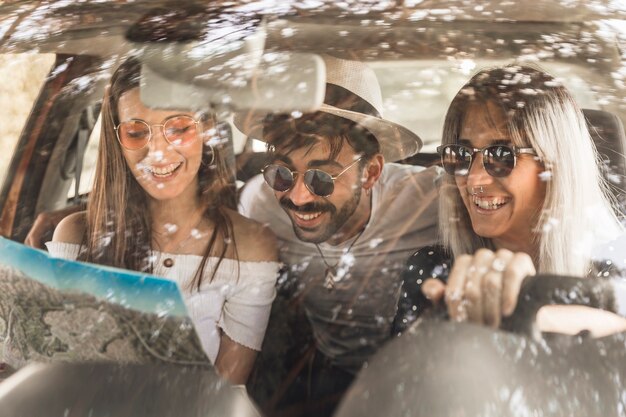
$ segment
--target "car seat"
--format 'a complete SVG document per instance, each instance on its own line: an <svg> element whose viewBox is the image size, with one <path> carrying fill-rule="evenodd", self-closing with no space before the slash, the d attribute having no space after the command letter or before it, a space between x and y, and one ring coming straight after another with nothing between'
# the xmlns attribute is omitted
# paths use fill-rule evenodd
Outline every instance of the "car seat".
<svg viewBox="0 0 626 417"><path fill-rule="evenodd" d="M620 208L623 214L625 212L624 208L626 204L626 161L624 152L626 147L626 136L623 124L617 116L607 111L587 109L583 109L584 114L591 136L594 141L603 163L602 170L611 191L620 204Z"/></svg>

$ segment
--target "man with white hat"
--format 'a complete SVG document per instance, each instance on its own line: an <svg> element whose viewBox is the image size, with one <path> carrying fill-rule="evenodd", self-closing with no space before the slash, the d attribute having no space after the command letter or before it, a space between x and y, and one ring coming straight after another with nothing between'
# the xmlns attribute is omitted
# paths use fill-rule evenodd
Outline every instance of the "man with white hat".
<svg viewBox="0 0 626 417"><path fill-rule="evenodd" d="M262 174L250 180L241 194L240 209L244 215L269 225L279 238L281 260L286 264L287 282L294 290L290 298L303 308L312 328L314 339L313 359L312 374L301 379L311 383L306 388L311 402L318 402L325 396L341 393L370 356L390 337L402 282L400 276L408 258L417 248L437 243L437 191L435 182L439 176L437 170L390 163L411 156L419 151L422 141L408 129L382 118L382 95L374 71L363 63L324 56L327 78L325 100L319 111L300 115L268 115L242 114L235 117L235 126L250 136L267 142L270 160ZM272 322L265 343L272 343Z"/></svg>

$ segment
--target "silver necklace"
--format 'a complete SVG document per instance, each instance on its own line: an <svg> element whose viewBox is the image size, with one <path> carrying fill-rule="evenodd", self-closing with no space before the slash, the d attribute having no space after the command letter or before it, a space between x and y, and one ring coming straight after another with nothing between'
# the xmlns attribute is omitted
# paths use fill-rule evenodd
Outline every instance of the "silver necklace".
<svg viewBox="0 0 626 417"><path fill-rule="evenodd" d="M171 249L170 248L167 252L175 254L179 250L186 246L191 239L192 238L198 239L202 237L202 234L198 230L198 228L204 219L203 214L198 221L189 231L189 235L179 242ZM166 257L162 262L165 267L170 268L174 265L174 260L170 257Z"/></svg>
<svg viewBox="0 0 626 417"><path fill-rule="evenodd" d="M335 288L335 284L339 282L343 277L343 275L339 276L337 273L337 268L341 261L341 257L334 265L330 265L326 259L318 244L315 245L323 261L326 266L324 278L324 282L323 287L330 291ZM348 254L361 236L364 232L366 228L363 228L349 246L345 251L344 249L342 256Z"/></svg>

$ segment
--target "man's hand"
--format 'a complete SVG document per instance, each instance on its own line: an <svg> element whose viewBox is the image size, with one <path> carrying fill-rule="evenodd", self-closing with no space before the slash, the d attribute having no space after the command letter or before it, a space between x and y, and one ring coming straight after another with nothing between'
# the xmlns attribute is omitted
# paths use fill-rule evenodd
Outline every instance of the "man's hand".
<svg viewBox="0 0 626 417"><path fill-rule="evenodd" d="M61 220L70 214L83 210L85 208L84 204L81 204L68 207L57 211L40 213L35 220L24 242L28 246L43 249L45 241L51 240L54 230Z"/></svg>
<svg viewBox="0 0 626 417"><path fill-rule="evenodd" d="M445 297L448 312L452 320L459 321L467 321L484 324L495 328L499 327L502 317L510 316L516 307L522 281L527 275L535 275L536 271L530 256L524 253L514 253L505 249L501 249L496 252L486 249L480 249L473 255L463 255L456 259L449 276L447 286L438 280L432 279L426 280L422 286L422 290L425 296L434 302L439 302Z"/></svg>

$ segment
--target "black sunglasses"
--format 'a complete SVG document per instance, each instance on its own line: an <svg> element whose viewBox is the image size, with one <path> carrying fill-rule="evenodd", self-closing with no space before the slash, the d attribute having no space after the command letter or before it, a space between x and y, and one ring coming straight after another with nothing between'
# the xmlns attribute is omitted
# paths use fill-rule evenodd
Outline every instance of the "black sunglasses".
<svg viewBox="0 0 626 417"><path fill-rule="evenodd" d="M535 149L528 147L519 147L497 144L484 147L480 149L465 145L453 144L438 146L437 151L441 156L441 162L446 172L451 175L460 176L467 176L470 170L474 155L480 152L482 156L483 167L488 174L494 177L505 177L509 175L516 166L516 159L519 154L527 154L536 155Z"/></svg>
<svg viewBox="0 0 626 417"><path fill-rule="evenodd" d="M328 197L334 192L334 181L347 171L364 157L360 157L344 168L339 174L333 176L324 171L317 169L309 169L304 172L303 180L306 187L313 194L322 197ZM284 192L292 188L295 183L295 178L299 173L291 170L285 166L276 164L269 164L262 169L263 176L267 184L273 189L280 192Z"/></svg>

